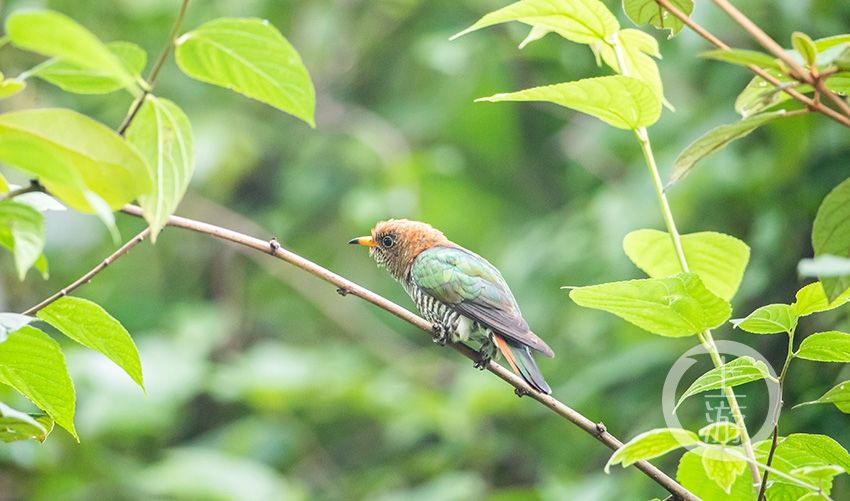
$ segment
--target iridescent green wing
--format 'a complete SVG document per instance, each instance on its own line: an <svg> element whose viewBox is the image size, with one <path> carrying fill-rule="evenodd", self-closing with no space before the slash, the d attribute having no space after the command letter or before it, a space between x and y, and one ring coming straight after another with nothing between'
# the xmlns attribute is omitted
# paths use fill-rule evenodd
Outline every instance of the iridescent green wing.
<svg viewBox="0 0 850 501"><path fill-rule="evenodd" d="M483 258L462 248L437 246L424 251L415 259L410 273L412 281L428 294L462 314L489 328L502 336L541 352L549 356L553 355L551 348L530 330L511 292L499 271Z"/></svg>

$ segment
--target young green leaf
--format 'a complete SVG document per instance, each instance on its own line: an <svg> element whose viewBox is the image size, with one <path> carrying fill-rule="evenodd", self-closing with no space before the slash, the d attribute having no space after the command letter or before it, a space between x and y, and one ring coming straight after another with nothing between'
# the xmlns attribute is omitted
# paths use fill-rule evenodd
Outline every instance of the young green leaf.
<svg viewBox="0 0 850 501"><path fill-rule="evenodd" d="M39 319L43 320L70 338L85 346L102 353L124 370L138 385L144 389L141 365L137 348L130 335L120 322L110 315L101 307L95 303L78 297L65 296L45 307L36 314Z"/></svg>
<svg viewBox="0 0 850 501"><path fill-rule="evenodd" d="M747 470L747 464L743 448L737 447L715 446L710 446L697 449L702 458L702 465L707 477L713 480L727 494L731 494L731 490L737 478Z"/></svg>
<svg viewBox="0 0 850 501"><path fill-rule="evenodd" d="M691 271L699 276L706 287L713 293L725 300L730 301L738 290L750 255L750 249L744 242L731 236L714 232L700 232L681 236L681 243ZM652 278L661 278L673 275L682 271L669 233L656 230L643 229L631 232L624 237L623 245L624 251L632 262Z"/></svg>
<svg viewBox="0 0 850 501"><path fill-rule="evenodd" d="M43 63L32 70L31 74L48 82L60 88L65 91L80 94L105 94L119 90L124 87L121 82L117 80L108 72L98 69L93 69L62 58L54 58ZM140 46L129 42L117 41L106 44L106 48L117 58L128 72L135 77L139 76L147 61L147 54Z"/></svg>
<svg viewBox="0 0 850 501"><path fill-rule="evenodd" d="M831 191L824 199L817 213L812 230L812 241L815 257L826 255L832 255L840 257L850 257L850 224L846 224L850 217L850 177ZM839 277L821 277L822 285L830 302L850 288L850 276L843 276Z"/></svg>
<svg viewBox="0 0 850 501"><path fill-rule="evenodd" d="M35 176L51 193L73 208L90 213L98 208L93 195L113 209L117 209L153 188L152 175L149 167L136 150L111 129L85 116L70 110L43 108L0 114L0 160Z"/></svg>
<svg viewBox="0 0 850 501"><path fill-rule="evenodd" d="M64 357L57 342L43 332L31 326L25 326L15 332L11 333L6 341L0 344L0 383L7 384L21 393L43 410L78 440L73 421L75 405L75 390L66 366Z"/></svg>
<svg viewBox="0 0 850 501"><path fill-rule="evenodd" d="M716 480L707 474L703 461L705 448L697 448L685 453L678 464L677 479L684 487L704 501L739 500L756 500L757 491L749 475L738 475L730 487L728 491L721 487Z"/></svg>
<svg viewBox="0 0 850 501"><path fill-rule="evenodd" d="M35 439L40 442L44 442L51 431L53 426L53 420L45 415L38 415L34 416L14 409L0 402L0 441L9 442L31 439Z"/></svg>
<svg viewBox="0 0 850 501"><path fill-rule="evenodd" d="M729 387L733 387L759 380L765 379L776 382L776 378L771 375L769 370L765 363L744 355L725 364L710 370L695 380L679 399L676 405L677 409L685 399L699 393Z"/></svg>
<svg viewBox="0 0 850 501"><path fill-rule="evenodd" d="M0 100L10 97L22 91L26 86L26 82L22 80L15 78L10 79L0 79Z"/></svg>
<svg viewBox="0 0 850 501"><path fill-rule="evenodd" d="M138 92L138 87L133 76L120 61L96 36L70 18L57 12L46 10L15 13L8 17L6 24L6 32L13 43L19 47L50 57L58 57L88 69L102 72L129 89Z"/></svg>
<svg viewBox="0 0 850 501"><path fill-rule="evenodd" d="M32 267L41 255L44 247L45 239L44 220L42 214L30 206L13 200L0 200L0 241L11 242L10 246L14 254L16 268L20 280L24 279L27 271Z"/></svg>
<svg viewBox="0 0 850 501"><path fill-rule="evenodd" d="M844 381L833 387L823 395L816 400L802 403L793 407L795 408L815 404L832 403L842 412L846 414L850 414L850 381Z"/></svg>
<svg viewBox="0 0 850 501"><path fill-rule="evenodd" d="M846 304L850 299L850 288L833 301L829 301L827 298L821 282L813 282L800 289L796 294L795 302L792 306L799 317L806 316L814 313L832 310Z"/></svg>
<svg viewBox="0 0 850 501"><path fill-rule="evenodd" d="M485 15L473 25L451 37L452 40L471 32L487 27L512 21L516 21L533 26L540 26L558 34L570 41L583 44L606 43L609 37L620 29L617 19L604 4L598 0L522 0Z"/></svg>
<svg viewBox="0 0 850 501"><path fill-rule="evenodd" d="M782 70L779 62L773 57L768 54L758 51L742 49L735 49L719 50L720 49L707 51L700 53L701 57L730 63L733 64L746 66L753 65L766 69Z"/></svg>
<svg viewBox="0 0 850 501"><path fill-rule="evenodd" d="M744 119L773 107L790 99L790 95L760 77L756 75L736 98L735 109ZM799 85L781 71L773 69L766 69L768 73L778 80L782 86L790 87L802 93L808 93L814 90L810 85Z"/></svg>
<svg viewBox="0 0 850 501"><path fill-rule="evenodd" d="M518 48L521 49L525 48L528 44L541 39L551 31L543 26L537 25L533 25L531 29L528 34L519 45Z"/></svg>
<svg viewBox="0 0 850 501"><path fill-rule="evenodd" d="M708 440L725 445L726 444L737 439L740 435L740 430L736 424L726 421L718 421L709 424L698 431L698 435Z"/></svg>
<svg viewBox="0 0 850 501"><path fill-rule="evenodd" d="M187 75L198 80L230 89L293 115L314 127L315 92L309 75L298 53L279 31L266 20L250 18L220 18L206 23L176 39L175 55L178 66Z"/></svg>
<svg viewBox="0 0 850 501"><path fill-rule="evenodd" d="M502 93L475 100L492 102L511 101L541 101L550 102L591 115L615 127L623 129L635 129L648 126L656 122L660 116L661 108L660 99L649 85L640 80L619 75L593 78L589 78L577 81L533 88L511 93Z"/></svg>
<svg viewBox="0 0 850 501"><path fill-rule="evenodd" d="M796 31L791 34L791 40L793 48L802 56L806 64L810 66L815 65L818 51L813 40L803 32Z"/></svg>
<svg viewBox="0 0 850 501"><path fill-rule="evenodd" d="M731 311L729 304L706 289L696 274L683 273L672 277L616 282L572 289L569 294L571 299L581 306L608 311L641 328L658 335L673 337L689 336L720 325L728 319Z"/></svg>
<svg viewBox="0 0 850 501"><path fill-rule="evenodd" d="M638 461L655 458L682 447L686 447L700 443L699 439L696 434L688 430L675 428L662 428L648 431L641 434L624 444L621 448L617 449L608 461L605 467L606 474L610 471L610 466L620 464L625 468Z"/></svg>
<svg viewBox="0 0 850 501"><path fill-rule="evenodd" d="M803 359L816 361L845 363L850 362L850 334L838 331L828 331L815 333L805 338L801 344L796 356Z"/></svg>
<svg viewBox="0 0 850 501"><path fill-rule="evenodd" d="M743 319L734 319L731 321L734 327L750 333L759 334L771 334L785 332L790 333L796 328L798 317L794 308L790 305L777 303L760 307Z"/></svg>
<svg viewBox="0 0 850 501"><path fill-rule="evenodd" d="M0 192L4 193L8 192L11 189L9 184L5 177L0 172Z"/></svg>
<svg viewBox="0 0 850 501"><path fill-rule="evenodd" d="M674 37L683 27L684 23L661 6L654 0L623 0L623 7L626 14L631 21L637 25L650 24L657 28L662 30L666 29L670 31L668 39ZM671 4L679 10L689 16L693 13L694 5L693 0L671 0Z"/></svg>
<svg viewBox="0 0 850 501"><path fill-rule="evenodd" d="M670 183L675 183L683 177L700 161L711 154L725 147L734 140L744 137L760 126L782 117L787 113L783 109L775 112L764 113L750 116L732 124L720 126L709 131L689 145L679 155L674 163Z"/></svg>
<svg viewBox="0 0 850 501"><path fill-rule="evenodd" d="M789 474L796 469L804 467L824 467L834 465L838 466L845 471L850 471L850 455L844 447L829 436L813 434L801 434L790 435L781 439L775 451L773 467L785 473ZM765 462L770 446L770 439L759 443L754 446L757 459L761 462ZM789 481L778 476L773 476L774 482L784 483ZM813 479L809 482L818 485L817 479Z"/></svg>
<svg viewBox="0 0 850 501"><path fill-rule="evenodd" d="M151 227L151 239L155 242L157 235L167 222L169 216L175 211L187 188L194 169L194 151L192 130L189 120L180 108L169 100L148 95L135 120L126 133L127 140L137 148L146 160L154 169L155 190L139 197L139 202Z"/></svg>
<svg viewBox="0 0 850 501"><path fill-rule="evenodd" d="M614 47L609 44L599 44L592 47L600 56L605 63L619 74L627 74L648 84L661 100L663 96L663 87L658 67L653 57L660 57L657 41L649 35L639 30L631 29L622 29L616 35L616 39L621 48L626 70L622 70Z"/></svg>

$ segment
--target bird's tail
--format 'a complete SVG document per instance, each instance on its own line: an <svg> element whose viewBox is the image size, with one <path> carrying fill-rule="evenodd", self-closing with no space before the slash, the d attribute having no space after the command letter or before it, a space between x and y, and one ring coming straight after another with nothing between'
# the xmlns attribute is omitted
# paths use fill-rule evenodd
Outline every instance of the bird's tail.
<svg viewBox="0 0 850 501"><path fill-rule="evenodd" d="M547 394L551 394L550 388L536 364L528 347L520 345L516 345L494 334L493 339L503 355L515 372L523 378L527 383L540 392Z"/></svg>

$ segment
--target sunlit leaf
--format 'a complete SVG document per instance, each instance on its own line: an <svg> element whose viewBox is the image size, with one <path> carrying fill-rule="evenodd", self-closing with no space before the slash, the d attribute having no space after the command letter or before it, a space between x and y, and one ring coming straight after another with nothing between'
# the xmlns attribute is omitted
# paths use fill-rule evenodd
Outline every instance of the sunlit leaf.
<svg viewBox="0 0 850 501"><path fill-rule="evenodd" d="M767 68L779 70L781 69L779 62L774 57L759 51L740 49L718 50L703 51L700 56L705 58L746 66L753 65L767 69Z"/></svg>
<svg viewBox="0 0 850 501"><path fill-rule="evenodd" d="M670 183L676 182L683 177L701 160L726 146L733 141L744 137L760 126L787 115L783 109L779 111L769 112L750 116L735 123L717 127L709 131L689 145L679 155L674 164Z"/></svg>
<svg viewBox="0 0 850 501"><path fill-rule="evenodd" d="M832 388L816 400L802 403L793 407L795 408L815 404L832 403L841 411L846 414L850 414L850 381L843 381Z"/></svg>
<svg viewBox="0 0 850 501"><path fill-rule="evenodd" d="M9 79L0 79L0 100L10 97L22 91L26 86L26 82L15 78Z"/></svg>
<svg viewBox="0 0 850 501"><path fill-rule="evenodd" d="M120 89L124 86L108 72L101 69L95 69L61 58L54 58L43 63L32 70L32 74L68 92L83 94L106 94ZM105 44L107 49L116 57L130 74L137 77L146 65L147 55L143 49L137 45L129 42L118 41Z"/></svg>
<svg viewBox="0 0 850 501"><path fill-rule="evenodd" d="M550 102L591 115L615 127L623 129L635 129L651 125L660 117L661 103L658 97L649 85L640 80L619 75L615 75L533 88L511 93L502 93L475 100L492 102L509 101L541 101Z"/></svg>
<svg viewBox="0 0 850 501"><path fill-rule="evenodd" d="M49 417L44 415L34 416L11 408L0 402L0 441L9 442L31 439L35 439L40 442L44 442L53 427L53 421Z"/></svg>
<svg viewBox="0 0 850 501"><path fill-rule="evenodd" d="M825 493L829 494L832 479L824 476L836 471L832 466L837 466L846 471L850 468L850 455L843 446L830 437L824 435L808 434L794 434L780 438L779 443L775 451L772 466L782 472L808 482L813 485L822 487ZM772 475L771 479L774 484L792 487L792 489L778 489L790 493L797 491L799 496L806 492L789 480L778 475ZM765 440L754 445L757 460L761 462L765 461L770 449L771 441ZM801 468L808 468L815 476L809 477L801 473ZM772 489L768 489L769 496Z"/></svg>
<svg viewBox="0 0 850 501"><path fill-rule="evenodd" d="M735 110L745 118L752 116L791 99L790 95L784 92L759 76L755 76L736 99ZM802 93L812 92L813 88L808 85L799 85L781 71L773 69L765 70L779 81L782 86L793 88Z"/></svg>
<svg viewBox="0 0 850 501"><path fill-rule="evenodd" d="M75 391L65 363L64 357L57 342L43 332L31 326L25 326L10 334L5 342L0 343L0 382L8 385L20 392L49 415L75 438L78 438L74 427Z"/></svg>
<svg viewBox="0 0 850 501"><path fill-rule="evenodd" d="M708 289L718 296L728 301L736 294L749 258L750 251L748 246L740 240L731 236L714 232L700 232L681 236L681 244L691 272L697 274ZM652 278L662 278L681 272L681 268L669 233L650 229L632 231L624 237L623 245L624 251L634 264Z"/></svg>
<svg viewBox="0 0 850 501"><path fill-rule="evenodd" d="M140 387L144 388L141 365L137 348L130 335L120 322L110 315L101 307L95 303L78 297L66 296L48 305L36 314L39 319L43 320L70 338L85 346L102 353L124 370Z"/></svg>
<svg viewBox="0 0 850 501"><path fill-rule="evenodd" d="M680 460L676 478L684 487L704 501L735 500L756 500L757 489L753 486L752 478L748 474L738 475L728 492L721 488L715 480L709 477L703 464L703 448L697 448L685 453Z"/></svg>
<svg viewBox="0 0 850 501"><path fill-rule="evenodd" d="M716 296L706 289L696 274L684 273L666 278L624 281L570 289L570 298L580 306L608 311L641 328L658 335L673 337L689 336L720 325L728 319L731 311L730 304Z"/></svg>
<svg viewBox="0 0 850 501"><path fill-rule="evenodd" d="M171 214L175 211L187 188L194 169L194 150L192 130L189 120L180 108L169 100L148 95L146 100L126 134L127 139L136 146L154 170L155 188L152 193L143 195L138 199L151 228L151 237L154 242L159 232L163 228Z"/></svg>
<svg viewBox="0 0 850 501"><path fill-rule="evenodd" d="M699 393L729 387L733 387L759 380L765 379L776 382L775 378L771 375L768 368L764 362L756 360L748 356L744 356L735 359L718 367L713 368L695 380L679 399L676 408L687 398Z"/></svg>
<svg viewBox="0 0 850 501"><path fill-rule="evenodd" d="M718 421L709 424L698 431L698 435L717 443L726 444L737 439L740 435L740 430L736 424L728 421Z"/></svg>
<svg viewBox="0 0 850 501"><path fill-rule="evenodd" d="M715 481L716 483L725 493L730 494L733 486L738 478L747 470L747 464L743 449L738 447L711 446L699 448L703 467L707 477Z"/></svg>
<svg viewBox="0 0 850 501"><path fill-rule="evenodd" d="M796 356L803 359L826 362L838 362L845 363L850 362L850 334L838 331L828 331L815 333L805 338L801 344Z"/></svg>
<svg viewBox="0 0 850 501"><path fill-rule="evenodd" d="M650 24L659 29L666 29L670 31L668 39L674 36L683 28L684 23L661 6L654 0L623 0L623 7L627 16L637 25ZM694 6L693 0L671 0L670 3L688 16L692 14Z"/></svg>
<svg viewBox="0 0 850 501"><path fill-rule="evenodd" d="M836 299L830 302L827 298L821 282L813 282L800 289L796 294L795 303L791 305L795 310L796 314L801 317L814 313L832 310L846 304L850 299L850 290L846 291Z"/></svg>
<svg viewBox="0 0 850 501"><path fill-rule="evenodd" d="M734 327L755 334L771 334L785 332L789 333L795 329L797 324L798 318L796 311L791 305L778 303L760 307L743 319L734 319L731 321Z"/></svg>
<svg viewBox="0 0 850 501"><path fill-rule="evenodd" d="M594 46L602 59L606 64L620 74L627 74L648 84L659 98L663 98L663 87L657 64L652 57L660 57L657 41L649 35L639 30L631 29L623 29L617 33L617 39L621 46L626 68L625 73L620 66L616 51L610 44L603 44Z"/></svg>
<svg viewBox="0 0 850 501"><path fill-rule="evenodd" d="M850 204L850 179L847 179L831 191L824 199L817 213L812 230L812 242L815 256L830 255L841 257L850 257ZM828 298L832 301L850 288L850 276L828 277L823 276L820 280Z"/></svg>
<svg viewBox="0 0 850 501"><path fill-rule="evenodd" d="M291 114L314 127L315 94L310 77L298 53L279 31L266 20L247 18L220 18L206 23L177 38L175 53L177 63L181 70L189 76L198 80L227 88Z"/></svg>
<svg viewBox="0 0 850 501"><path fill-rule="evenodd" d="M613 454L604 468L607 473L612 465L622 464L624 468L638 461L651 459L665 454L676 449L700 443L699 439L696 434L688 430L675 428L664 428L647 431L637 436L626 443Z"/></svg>
<svg viewBox="0 0 850 501"><path fill-rule="evenodd" d="M24 279L27 271L33 266L41 255L44 247L45 240L44 219L41 213L28 205L11 200L0 200L0 241L8 243L14 255L16 268L20 280Z"/></svg>
<svg viewBox="0 0 850 501"><path fill-rule="evenodd" d="M818 51L813 40L803 32L796 31L791 34L791 40L793 48L802 56L807 65L811 65L815 64Z"/></svg>

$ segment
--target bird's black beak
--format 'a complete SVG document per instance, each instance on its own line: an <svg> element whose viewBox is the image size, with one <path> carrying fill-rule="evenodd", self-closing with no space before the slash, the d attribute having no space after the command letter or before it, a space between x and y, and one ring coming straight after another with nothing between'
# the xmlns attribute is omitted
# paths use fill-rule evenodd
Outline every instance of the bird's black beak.
<svg viewBox="0 0 850 501"><path fill-rule="evenodd" d="M358 237L353 239L348 242L348 244L355 244L370 247L376 247L377 245L371 236L366 236L362 237Z"/></svg>

